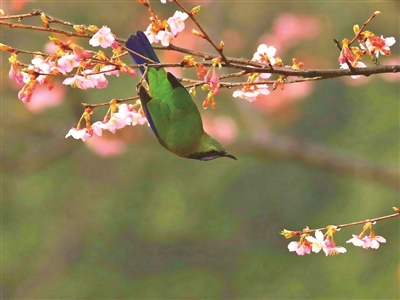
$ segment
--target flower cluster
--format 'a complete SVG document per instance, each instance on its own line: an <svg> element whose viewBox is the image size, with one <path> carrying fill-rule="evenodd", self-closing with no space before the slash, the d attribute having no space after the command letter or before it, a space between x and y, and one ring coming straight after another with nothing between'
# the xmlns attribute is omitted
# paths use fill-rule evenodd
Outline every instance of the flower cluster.
<svg viewBox="0 0 400 300"><path fill-rule="evenodd" d="M336 226L331 226L326 227L327 231L324 235L321 230L315 230L315 237L311 236L307 233L302 234L299 241L293 241L288 244L288 248L289 252L296 252L296 254L302 256L306 254L310 254L312 252L318 253L322 250L326 256L330 256L347 252L346 248L336 245L332 236L339 230ZM367 222L364 226L362 233L359 235L353 235L353 237L346 242L351 243L355 246L366 248L378 249L380 244L378 243L386 243L386 239L380 236L375 235L372 230L372 222ZM295 235L292 231L284 230L281 234L288 238L289 238ZM365 237L365 231L367 230L371 231L369 235Z"/></svg>
<svg viewBox="0 0 400 300"><path fill-rule="evenodd" d="M207 90L209 91L206 98L203 102L203 108L206 109L211 103L211 107L214 108L216 107L216 102L214 96L219 94L220 80L217 74L216 69L217 65L220 70L222 68L221 63L221 58L214 58L211 68L207 71L203 64L200 63L196 64L197 75L200 79L204 79L204 83L201 90Z"/></svg>
<svg viewBox="0 0 400 300"><path fill-rule="evenodd" d="M311 254L311 251L317 253L322 250L326 256L330 256L335 255L340 253L344 253L347 251L344 247L336 246L333 238L333 234L338 230L335 226L329 226L325 235L319 230L315 230L315 237L305 234L302 235L299 242L293 241L289 243L288 248L290 252L295 252L299 255Z"/></svg>
<svg viewBox="0 0 400 300"><path fill-rule="evenodd" d="M390 55L390 47L393 46L396 41L394 37L385 38L381 35L380 37L369 31L361 31L358 25L353 26L353 30L355 37L352 42L346 38L342 40L342 47L339 58L338 58L341 69L349 69L351 65L351 67L355 67L362 68L367 66L360 60L367 54L374 60L379 57L379 54L386 55ZM351 46L351 43L356 40L359 42L360 47L355 47ZM350 76L355 79L359 78L359 75ZM372 16L376 16L381 13L378 11Z"/></svg>
<svg viewBox="0 0 400 300"><path fill-rule="evenodd" d="M386 239L381 236L376 236L372 229L372 224L371 222L367 222L364 226L362 232L358 235L354 235L353 233L353 238L349 239L346 243L351 243L355 246L362 247L366 249L369 248L374 249L378 249L380 245L380 243L386 243ZM369 235L365 235L365 231L369 230Z"/></svg>
<svg viewBox="0 0 400 300"><path fill-rule="evenodd" d="M61 83L85 90L89 88L105 88L108 83L106 76L114 75L119 76L119 72L127 73L134 76L135 72L119 59L122 48L116 44L115 37L110 28L104 27L99 29L95 26L90 26L86 29L95 33L89 41L92 46L100 46L104 48L112 47L114 55L110 58L101 51L95 52L87 50L69 41L65 43L55 38L50 38L56 47L55 52L47 55L35 55L30 64L26 66L19 61L16 52L11 53L9 60L11 67L9 73L9 77L19 83L25 84L18 94L18 98L24 102L30 102L34 90L38 84L43 85L47 85L49 89L53 89L53 76L61 76L68 77ZM67 75L75 69L76 69L74 76ZM80 27L76 30L82 30Z"/></svg>
<svg viewBox="0 0 400 300"><path fill-rule="evenodd" d="M268 88L267 84L257 84L257 82L263 81L271 77L271 73L250 73L247 80L248 84L244 85L241 90L237 90L233 92L233 97L237 98L237 97L245 99L250 102L255 101L259 95L268 95L270 92ZM268 46L264 44L260 44L253 56L252 61L258 62L266 64L271 68L274 66L282 64L280 58L275 58L276 50L273 46Z"/></svg>
<svg viewBox="0 0 400 300"><path fill-rule="evenodd" d="M110 107L103 121L98 121L91 124L90 121L90 115L92 112L91 108L86 109L84 113L78 123L78 126L75 128L71 128L67 134L66 134L65 138L71 136L76 139L82 139L84 142L88 138L93 136L94 134L98 136L102 136L102 131L105 130L115 133L119 129L121 129L129 125L135 126L136 125L143 125L147 123L147 119L138 111L134 108L140 103L134 104L120 104L122 105L117 104L115 100L111 100ZM85 129L81 127L81 123L84 119L86 123Z"/></svg>
<svg viewBox="0 0 400 300"><path fill-rule="evenodd" d="M183 31L185 27L184 21L188 18L188 14L180 11L176 11L173 16L165 20L161 21L154 15L152 18L152 23L149 25L144 33L145 33L151 43L155 43L160 42L164 46L168 46L173 39L177 37L178 33Z"/></svg>

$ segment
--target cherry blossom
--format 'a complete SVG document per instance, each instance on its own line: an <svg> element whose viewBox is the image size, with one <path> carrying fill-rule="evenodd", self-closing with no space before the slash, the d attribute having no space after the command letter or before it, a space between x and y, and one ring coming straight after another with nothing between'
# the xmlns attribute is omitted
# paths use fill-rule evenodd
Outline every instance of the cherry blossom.
<svg viewBox="0 0 400 300"><path fill-rule="evenodd" d="M97 31L92 37L88 43L94 47L100 46L103 48L107 48L111 46L114 43L115 39L114 35L112 33L110 28L106 27L103 27Z"/></svg>
<svg viewBox="0 0 400 300"><path fill-rule="evenodd" d="M116 69L115 66L111 65L107 65L103 67L99 70L102 72L104 72L103 74L108 76L113 75L117 75L115 76L119 77L119 70Z"/></svg>
<svg viewBox="0 0 400 300"><path fill-rule="evenodd" d="M302 256L306 254L310 254L311 252L311 248L307 245L303 243L295 241L291 241L288 246L289 252L295 252L299 255Z"/></svg>
<svg viewBox="0 0 400 300"><path fill-rule="evenodd" d="M386 243L386 239L381 236L376 236L372 233L368 236L363 237L364 243L363 247L366 248L378 249L380 245L380 243Z"/></svg>
<svg viewBox="0 0 400 300"><path fill-rule="evenodd" d="M150 43L155 43L159 42L159 39L157 37L157 31L156 33L153 29L153 27L151 23L144 32L144 33L147 37Z"/></svg>
<svg viewBox="0 0 400 300"><path fill-rule="evenodd" d="M365 242L363 238L362 238L358 235L353 234L352 236L353 236L352 238L345 242L347 243L351 243L355 246L359 247L363 247L365 248L364 246Z"/></svg>
<svg viewBox="0 0 400 300"><path fill-rule="evenodd" d="M118 130L124 128L127 124L128 126L126 119L124 118L120 118L118 115L114 114L110 117L109 117L108 121L98 121L92 124L93 129L94 128L98 128L102 130L106 130L111 132L114 133Z"/></svg>
<svg viewBox="0 0 400 300"><path fill-rule="evenodd" d="M12 64L11 63L11 67L9 73L9 78L11 79L15 79L18 84L19 82L19 84L23 82L23 73L21 71L21 67L19 65L15 64L16 65Z"/></svg>
<svg viewBox="0 0 400 300"><path fill-rule="evenodd" d="M325 252L326 251L326 247L323 233L319 230L316 230L315 235L315 237L309 236L305 237L306 240L312 244L312 251L316 253L320 252L323 248Z"/></svg>
<svg viewBox="0 0 400 300"><path fill-rule="evenodd" d="M80 129L74 128L72 127L66 135L65 138L67 138L70 136L71 136L75 139L81 139L84 141L95 134L99 136L103 135L102 134L102 131L96 128L86 128Z"/></svg>
<svg viewBox="0 0 400 300"><path fill-rule="evenodd" d="M383 36L379 37L377 36L373 36L368 38L367 39L365 43L365 44L368 50L377 57L378 57L380 52L383 55L390 55L390 46L394 45L396 41L394 37L392 37L384 38ZM364 47L361 43L360 47L364 49Z"/></svg>
<svg viewBox="0 0 400 300"><path fill-rule="evenodd" d="M33 92L36 87L38 83L38 81L36 80L29 80L19 92L18 94L18 98L24 102L26 103L30 102Z"/></svg>
<svg viewBox="0 0 400 300"><path fill-rule="evenodd" d="M54 67L47 62L46 62L42 56L35 56L31 61L32 64L38 71L39 72L43 73L48 74L51 72Z"/></svg>
<svg viewBox="0 0 400 300"><path fill-rule="evenodd" d="M71 87L78 88L84 90L88 89L89 88L93 88L95 87L95 83L92 80L80 75L74 75L76 76L66 78L62 83L65 85L71 85Z"/></svg>
<svg viewBox="0 0 400 300"><path fill-rule="evenodd" d="M169 26L171 32L173 36L176 36L178 33L183 31L185 27L185 25L184 21L188 18L188 14L180 11L176 11L173 16L168 19L167 22Z"/></svg>
<svg viewBox="0 0 400 300"><path fill-rule="evenodd" d="M325 246L323 249L327 257L328 256L334 255L342 253L346 253L347 251L344 247L338 246L336 246L331 237L328 237L325 241Z"/></svg>
<svg viewBox="0 0 400 300"><path fill-rule="evenodd" d="M60 70L61 70L65 73L62 74L68 73L74 69L74 68L79 66L80 62L80 58L77 55L73 54L68 54L63 56L58 59L57 64Z"/></svg>
<svg viewBox="0 0 400 300"><path fill-rule="evenodd" d="M94 71L92 70L86 70L83 72L86 76L85 75L86 79L92 81L94 86L95 87L99 89L107 87L108 83L108 81L103 73L94 73Z"/></svg>
<svg viewBox="0 0 400 300"><path fill-rule="evenodd" d="M172 33L168 31L162 30L158 32L156 36L157 41L160 41L163 46L168 46L173 39L174 37Z"/></svg>
<svg viewBox="0 0 400 300"><path fill-rule="evenodd" d="M238 97L241 98L245 99L250 102L252 102L256 100L259 95L266 95L270 94L270 90L269 92L268 87L266 84L260 84L258 85L252 85L246 86L241 90L237 90L233 92L232 96L236 98Z"/></svg>
<svg viewBox="0 0 400 300"><path fill-rule="evenodd" d="M264 63L268 63L269 62L273 65L274 65L276 61L274 57L276 53L276 48L272 46L268 46L264 44L258 45L257 52L255 52L253 56L253 60Z"/></svg>
<svg viewBox="0 0 400 300"><path fill-rule="evenodd" d="M10 79L15 79L18 84L22 83L24 77L22 72L21 71L21 67L20 67L17 54L13 53L11 53L11 55L9 59L9 61L11 65L10 69L9 74Z"/></svg>
<svg viewBox="0 0 400 300"><path fill-rule="evenodd" d="M113 114L114 117L125 120L127 126L128 125L138 125L136 124L142 125L146 123L147 123L147 119L140 114L140 113L135 110L133 105L124 104L120 104L118 112Z"/></svg>

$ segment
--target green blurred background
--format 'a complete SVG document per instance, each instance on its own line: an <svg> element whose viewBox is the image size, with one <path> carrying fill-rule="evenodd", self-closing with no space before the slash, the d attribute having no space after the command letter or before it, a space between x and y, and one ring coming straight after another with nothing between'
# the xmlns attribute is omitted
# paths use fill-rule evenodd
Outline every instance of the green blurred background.
<svg viewBox="0 0 400 300"><path fill-rule="evenodd" d="M200 111L206 118L229 117L236 121L238 131L236 140L225 147L238 157L238 161L220 159L210 162L200 162L179 158L165 151L157 142L147 126L126 128L116 134L128 144L127 150L120 156L101 157L89 150L82 141L63 138L69 128L76 125L82 111L81 102L97 103L134 95L137 80L127 76L111 78L108 89L83 91L68 89L63 104L39 113L31 113L17 97L18 88L8 77L8 53L2 53L1 65L2 151L2 298L8 299L399 299L399 224L397 219L380 222L373 228L388 241L378 250L364 250L345 243L353 234L361 233L361 226L341 230L335 237L336 244L347 247L347 254L327 258L321 253L301 257L287 251L287 241L278 232L284 228L296 230L350 222L392 213L391 206L399 206L399 188L395 186L333 171L297 160L246 147L242 142L256 133L272 133L278 136L303 139L322 145L330 152L365 161L384 169L397 169L399 165L399 78L396 74L372 76L367 83L356 85L347 78L316 82L307 97L269 112L262 105L231 97L232 91L223 90L218 98L218 109ZM275 20L284 14L314 18L320 32L312 39L299 39L290 47L277 51L287 65L293 57L306 62L306 68L337 68L338 51L332 40L352 37L352 25L362 24L375 10L383 13L367 27L376 34L396 37L397 42L392 49L392 57L399 63L399 1L364 2L298 1L184 1L188 9L200 3L203 7L198 19L216 42L224 38L227 56L251 58L259 44L265 42L258 37L272 32ZM3 1L3 8L8 14L27 12L36 7L53 16L79 24L108 25L119 38L148 26L147 10L136 1L79 1L29 3L19 11L10 11L12 3ZM1 28L1 42L22 49L43 51L48 33L9 29ZM177 9L171 2L166 5L152 1L159 18L167 18ZM187 46L184 40L179 40L179 45L212 52L211 48L199 39ZM200 108L205 94L199 90L195 99ZM94 120L102 119L100 112L95 111ZM277 91L260 101L272 99ZM39 24L39 19L23 23ZM162 53L162 60L168 59L168 53ZM187 21L188 30L195 27ZM80 40L81 45L87 45L87 40Z"/></svg>

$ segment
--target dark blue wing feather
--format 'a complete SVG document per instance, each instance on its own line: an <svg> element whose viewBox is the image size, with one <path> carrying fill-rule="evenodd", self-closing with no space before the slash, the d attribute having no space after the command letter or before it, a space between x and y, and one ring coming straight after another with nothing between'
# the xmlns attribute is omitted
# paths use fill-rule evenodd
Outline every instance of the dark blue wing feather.
<svg viewBox="0 0 400 300"><path fill-rule="evenodd" d="M137 31L137 35L130 35L126 42L126 46L131 50L136 52L158 63L160 62L149 41L146 35L141 31ZM145 89L141 85L138 91L146 117L154 133L158 138L158 133L150 114L148 110L147 105L152 99ZM133 53L129 53L137 64L141 64L150 63L147 61L143 58ZM144 69L141 68L140 70L143 75Z"/></svg>
<svg viewBox="0 0 400 300"><path fill-rule="evenodd" d="M160 62L147 37L142 31L137 31L137 35L130 35L127 41L126 42L126 47L133 51L142 55L143 56L148 58L157 63L161 63ZM130 53L130 54L136 63L136 64L140 64L149 63L149 61L147 61L143 58L133 53ZM143 75L144 70L142 68L141 71Z"/></svg>

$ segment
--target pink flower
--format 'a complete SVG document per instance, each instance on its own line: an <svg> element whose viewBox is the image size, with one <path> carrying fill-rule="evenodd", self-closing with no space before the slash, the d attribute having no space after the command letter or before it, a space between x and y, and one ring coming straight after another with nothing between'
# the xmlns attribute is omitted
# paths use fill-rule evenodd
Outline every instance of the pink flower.
<svg viewBox="0 0 400 300"><path fill-rule="evenodd" d="M329 236L325 241L325 246L323 249L326 255L326 256L330 256L342 253L346 253L347 251L344 247L338 246L336 246Z"/></svg>
<svg viewBox="0 0 400 300"><path fill-rule="evenodd" d="M110 131L110 132L114 133L119 129L121 129L128 125L125 119L121 118L120 118L114 114L115 115L111 116L107 122L102 121L98 121L92 124L92 127L97 129L106 130Z"/></svg>
<svg viewBox="0 0 400 300"><path fill-rule="evenodd" d="M89 88L93 88L95 87L95 83L91 80L83 76L79 75L74 75L76 76L66 78L62 83L65 85L71 85L71 87L80 89L85 90Z"/></svg>
<svg viewBox="0 0 400 300"><path fill-rule="evenodd" d="M171 32L163 30L162 30L157 33L156 38L159 42L160 41L163 46L168 46L173 39L174 37Z"/></svg>
<svg viewBox="0 0 400 300"><path fill-rule="evenodd" d="M154 43L160 42L159 41L159 39L157 37L157 31L156 33L153 29L152 31L152 24L150 24L147 28L145 32L144 32L148 39L151 44Z"/></svg>
<svg viewBox="0 0 400 300"><path fill-rule="evenodd" d="M24 76L23 75L21 71L21 67L19 65L15 64L11 64L11 67L9 73L9 78L11 79L15 79L18 84L21 84L23 81Z"/></svg>
<svg viewBox="0 0 400 300"><path fill-rule="evenodd" d="M306 236L306 240L312 244L312 251L316 253L320 252L322 249L327 257L328 256L335 255L340 253L344 253L347 251L344 247L338 246L335 245L331 237L329 235L325 240L323 234L320 230L316 230L315 234L315 238L311 236Z"/></svg>
<svg viewBox="0 0 400 300"><path fill-rule="evenodd" d="M107 48L111 46L114 43L115 39L114 35L112 33L110 28L106 27L101 27L103 28L99 29L97 33L93 35L89 42L89 44L93 46L94 47L100 46L103 48Z"/></svg>
<svg viewBox="0 0 400 300"><path fill-rule="evenodd" d="M85 69L84 74L86 74L86 79L91 81L95 87L99 89L107 87L108 83L108 81L103 73L94 73L94 71L92 70L86 70Z"/></svg>
<svg viewBox="0 0 400 300"><path fill-rule="evenodd" d="M173 36L176 36L178 33L183 31L185 27L185 25L184 21L188 18L188 14L180 11L176 11L173 16L169 18L167 22L170 28L170 30Z"/></svg>
<svg viewBox="0 0 400 300"><path fill-rule="evenodd" d="M59 68L60 72L64 73L62 74L68 73L74 69L74 68L79 66L80 62L80 58L77 55L73 54L68 54L63 56L58 59L57 64Z"/></svg>
<svg viewBox="0 0 400 300"><path fill-rule="evenodd" d="M38 81L36 80L29 80L19 92L18 94L18 98L24 102L27 103L31 101L31 99L33 92L35 89L38 83Z"/></svg>
<svg viewBox="0 0 400 300"><path fill-rule="evenodd" d="M66 135L65 138L67 138L70 136L71 136L76 139L81 139L84 141L95 134L99 136L103 135L102 134L101 129L100 131L94 128L87 129L89 128L80 129L74 128L72 127Z"/></svg>
<svg viewBox="0 0 400 300"><path fill-rule="evenodd" d="M306 254L310 254L311 253L311 249L309 246L302 243L295 241L291 241L288 246L289 252L296 252L298 255L302 256Z"/></svg>
<svg viewBox="0 0 400 300"><path fill-rule="evenodd" d="M276 53L276 48L275 48L272 46L268 46L264 44L258 45L257 52L255 52L253 56L253 60L264 63L268 63L269 61L273 66L275 63L276 62L274 57Z"/></svg>
<svg viewBox="0 0 400 300"><path fill-rule="evenodd" d="M9 75L10 79L15 79L18 84L19 82L19 84L23 82L24 76L22 72L21 71L21 67L19 64L18 57L16 53L11 53L11 56L9 57L9 61L11 65L10 72L9 70Z"/></svg>
<svg viewBox="0 0 400 300"><path fill-rule="evenodd" d="M383 36L379 37L377 36L373 36L368 38L367 39L365 43L365 44L368 50L377 57L378 57L380 52L383 55L390 55L390 46L394 45L396 41L394 37L392 37L384 38ZM360 45L360 47L364 49L364 45Z"/></svg>
<svg viewBox="0 0 400 300"><path fill-rule="evenodd" d="M162 2L160 3L166 4L167 0L159 0ZM174 0L169 0L167 1L171 2Z"/></svg>
<svg viewBox="0 0 400 300"><path fill-rule="evenodd" d="M363 238L361 238L357 235L352 234L353 238L352 238L345 242L347 243L351 243L355 246L359 247L363 247L365 248L364 246L365 242Z"/></svg>
<svg viewBox="0 0 400 300"><path fill-rule="evenodd" d="M31 99L32 95L32 92L27 91L29 90L23 89L18 93L18 98L25 103L29 103Z"/></svg>
<svg viewBox="0 0 400 300"><path fill-rule="evenodd" d="M120 104L118 112L113 114L114 117L120 119L124 119L126 123L126 125L133 125L133 126L138 124L142 125L146 123L147 123L147 119L144 117L134 109L133 105L124 104Z"/></svg>
<svg viewBox="0 0 400 300"><path fill-rule="evenodd" d="M380 245L380 243L386 243L386 239L381 236L376 236L373 234L368 235L370 236L366 236L363 238L364 242L364 246L362 247L367 248L378 249Z"/></svg>
<svg viewBox="0 0 400 300"><path fill-rule="evenodd" d="M319 230L316 230L315 235L315 237L309 236L305 237L306 240L312 244L312 251L316 253L320 252L323 248L324 251L326 251L325 249L326 247L323 233Z"/></svg>
<svg viewBox="0 0 400 300"><path fill-rule="evenodd" d="M259 95L266 95L270 94L268 87L266 84L260 84L258 85L254 85L246 86L241 90L237 90L233 92L232 96L236 98L238 97L241 98L245 99L250 102L252 102L256 100Z"/></svg>
<svg viewBox="0 0 400 300"><path fill-rule="evenodd" d="M115 76L119 77L119 70L117 70L116 71L115 66L109 65L107 65L103 67L99 70L102 72L104 72L103 74L108 76L113 75L117 75Z"/></svg>
<svg viewBox="0 0 400 300"><path fill-rule="evenodd" d="M52 70L55 67L46 62L42 56L34 56L36 57L31 60L32 65L41 73L49 74Z"/></svg>

